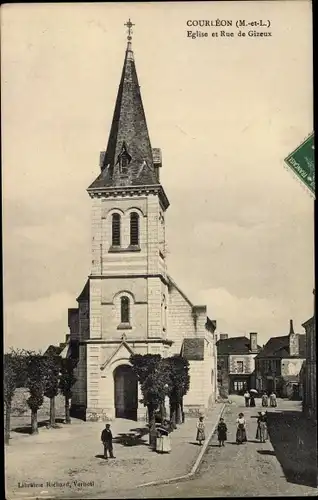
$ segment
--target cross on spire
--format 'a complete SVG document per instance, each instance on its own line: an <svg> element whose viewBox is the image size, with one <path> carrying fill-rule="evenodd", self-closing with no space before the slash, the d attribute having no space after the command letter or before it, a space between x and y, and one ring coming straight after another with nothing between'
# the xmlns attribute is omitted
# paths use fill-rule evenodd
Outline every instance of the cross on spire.
<svg viewBox="0 0 318 500"><path fill-rule="evenodd" d="M128 41L131 41L132 37L131 36L133 32L132 27L136 25L132 23L129 17L129 20L123 25L127 27L127 31L128 35L127 37Z"/></svg>

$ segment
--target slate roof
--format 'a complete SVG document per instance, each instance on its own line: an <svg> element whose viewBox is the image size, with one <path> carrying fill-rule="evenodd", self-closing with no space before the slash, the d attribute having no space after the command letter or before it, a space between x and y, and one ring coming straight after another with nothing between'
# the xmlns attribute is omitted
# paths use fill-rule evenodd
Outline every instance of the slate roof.
<svg viewBox="0 0 318 500"><path fill-rule="evenodd" d="M204 338L186 338L183 342L181 353L183 357L190 361L193 360L204 360Z"/></svg>
<svg viewBox="0 0 318 500"><path fill-rule="evenodd" d="M289 350L289 334L284 336L274 337L270 338L263 348L256 357L259 358L268 358L266 357L275 358L286 358L290 357ZM296 357L305 358L305 345L306 337L305 335L297 334L299 338L299 356Z"/></svg>
<svg viewBox="0 0 318 500"><path fill-rule="evenodd" d="M58 346L50 345L44 353L45 356L59 356L65 347L66 343L63 343Z"/></svg>
<svg viewBox="0 0 318 500"><path fill-rule="evenodd" d="M211 320L208 316L207 319L206 324L205 326L207 330L213 333L215 332L217 325L217 324L216 320Z"/></svg>
<svg viewBox="0 0 318 500"><path fill-rule="evenodd" d="M302 326L305 328L312 325L313 324L315 324L315 316L312 316L312 317L303 323Z"/></svg>
<svg viewBox="0 0 318 500"><path fill-rule="evenodd" d="M160 185L154 167L153 153L151 145L144 111L131 43L128 41L122 73L115 106L107 148L101 168L101 173L88 189L114 187L125 185L126 186ZM123 151L127 151L129 158L128 170L127 175L121 174L119 170L119 160L120 156Z"/></svg>
<svg viewBox="0 0 318 500"><path fill-rule="evenodd" d="M244 354L251 354L250 345L250 340L244 336L238 337L233 337L225 339L221 339L217 341L216 346L217 344L217 355ZM261 348L259 345L258 347L259 351Z"/></svg>
<svg viewBox="0 0 318 500"><path fill-rule="evenodd" d="M87 280L83 289L79 296L78 295L77 301L81 301L88 300L89 298L89 280Z"/></svg>

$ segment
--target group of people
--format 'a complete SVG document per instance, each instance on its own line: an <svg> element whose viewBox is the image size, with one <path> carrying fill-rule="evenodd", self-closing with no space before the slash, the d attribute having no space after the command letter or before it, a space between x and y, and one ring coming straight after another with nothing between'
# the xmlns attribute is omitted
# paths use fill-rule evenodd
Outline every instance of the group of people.
<svg viewBox="0 0 318 500"><path fill-rule="evenodd" d="M273 392L268 396L267 392L264 392L262 396L262 407L268 407L269 403L270 405L270 407L277 407L277 401L276 394Z"/></svg>
<svg viewBox="0 0 318 500"><path fill-rule="evenodd" d="M171 432L170 423L166 420L164 420L157 429L156 450L159 453L169 453L171 449L170 430ZM113 454L113 436L110 428L110 424L106 424L105 429L102 431L101 438L104 448L104 458L115 458ZM261 410L257 419L257 428L256 439L263 443L268 439L267 422L267 412ZM246 421L243 413L239 413L236 423L236 443L239 445L247 442L247 438ZM220 418L217 427L218 442L220 447L224 446L227 439L227 435L228 431L227 426L223 418ZM196 441L197 441L201 447L205 439L205 428L204 417L200 416L197 423ZM263 406L268 406L268 398L266 402Z"/></svg>
<svg viewBox="0 0 318 500"><path fill-rule="evenodd" d="M263 443L268 439L267 422L267 413L263 411L260 411L257 420L257 426L256 439ZM236 443L239 445L247 442L247 438L246 421L243 413L239 413L238 417L236 421ZM219 445L221 447L225 445L225 441L227 441L227 433L228 431L227 426L223 418L220 418L217 428L217 432ZM199 421L197 425L197 440L199 443L201 445L205 438L203 417L200 417Z"/></svg>
<svg viewBox="0 0 318 500"><path fill-rule="evenodd" d="M257 426L256 439L263 443L268 439L267 422L267 413L261 410L257 419ZM247 441L246 421L243 413L240 413L236 421L237 425L236 438L236 443L239 444L246 443Z"/></svg>
<svg viewBox="0 0 318 500"><path fill-rule="evenodd" d="M266 407L270 404L271 407L276 407L277 405L277 401L276 394L272 391L269 397L267 393L268 392L264 392L261 399L262 403L262 407ZM251 391L247 391L244 393L245 405L247 407L254 407L256 406L255 399L255 393Z"/></svg>

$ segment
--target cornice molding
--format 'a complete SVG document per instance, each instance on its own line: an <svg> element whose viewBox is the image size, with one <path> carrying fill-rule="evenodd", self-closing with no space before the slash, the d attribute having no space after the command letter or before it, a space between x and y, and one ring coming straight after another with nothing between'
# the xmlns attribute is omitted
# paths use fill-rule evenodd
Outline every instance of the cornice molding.
<svg viewBox="0 0 318 500"><path fill-rule="evenodd" d="M158 195L165 211L168 208L170 204L166 194L162 186L159 184L157 185L133 186L127 186L88 188L87 191L90 197L92 198L129 197L146 195L147 196L150 194Z"/></svg>

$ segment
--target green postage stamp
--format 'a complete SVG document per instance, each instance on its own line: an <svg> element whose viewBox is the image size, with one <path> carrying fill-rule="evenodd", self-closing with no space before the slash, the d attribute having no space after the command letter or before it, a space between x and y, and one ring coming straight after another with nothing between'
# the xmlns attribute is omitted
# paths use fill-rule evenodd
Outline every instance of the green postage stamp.
<svg viewBox="0 0 318 500"><path fill-rule="evenodd" d="M285 161L288 166L301 180L311 192L315 195L315 159L314 152L315 154L314 141L314 133L312 133L302 144L285 159Z"/></svg>

